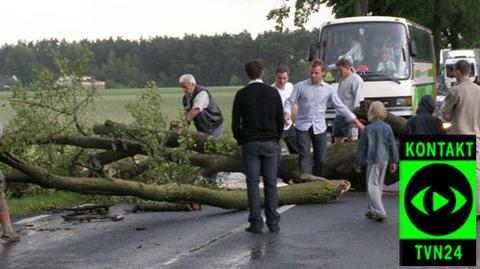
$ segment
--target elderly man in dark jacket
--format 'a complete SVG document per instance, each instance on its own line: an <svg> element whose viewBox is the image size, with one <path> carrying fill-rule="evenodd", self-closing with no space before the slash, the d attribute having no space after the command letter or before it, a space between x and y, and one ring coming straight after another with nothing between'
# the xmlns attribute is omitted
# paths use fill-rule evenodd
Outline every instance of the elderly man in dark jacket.
<svg viewBox="0 0 480 269"><path fill-rule="evenodd" d="M193 121L197 131L212 135L216 140L222 135L224 128L224 119L220 109L207 89L201 86L197 85L196 81L193 75L189 74L184 74L179 78L179 82L185 94L182 99L182 103L186 113L186 117L187 121ZM211 183L216 183L217 174L214 173L209 176Z"/></svg>
<svg viewBox="0 0 480 269"><path fill-rule="evenodd" d="M185 74L180 77L179 82L185 94L182 101L184 107L186 112L186 117L188 121L193 121L197 130L201 132L210 134L216 138L220 137L224 128L223 122L224 122L220 109L207 89L196 84L195 78L190 74Z"/></svg>

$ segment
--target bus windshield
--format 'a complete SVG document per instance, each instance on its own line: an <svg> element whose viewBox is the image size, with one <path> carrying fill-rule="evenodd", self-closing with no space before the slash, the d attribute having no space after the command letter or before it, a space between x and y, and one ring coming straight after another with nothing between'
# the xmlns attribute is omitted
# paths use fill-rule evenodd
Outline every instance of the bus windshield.
<svg viewBox="0 0 480 269"><path fill-rule="evenodd" d="M342 58L346 58L353 64L356 69L358 74L366 81L390 80L396 81L410 78L410 73L408 51L408 43L406 27L399 23L389 22L364 22L360 23L354 23L330 25L325 26L322 30L320 40L320 57L325 62L326 70L326 75L325 80L332 83L338 79L338 74L334 71L336 62Z"/></svg>

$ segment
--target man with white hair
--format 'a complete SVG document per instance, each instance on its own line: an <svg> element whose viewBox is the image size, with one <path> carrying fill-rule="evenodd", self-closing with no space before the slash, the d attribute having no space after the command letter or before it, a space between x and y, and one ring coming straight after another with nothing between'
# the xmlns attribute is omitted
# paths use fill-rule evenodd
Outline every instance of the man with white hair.
<svg viewBox="0 0 480 269"><path fill-rule="evenodd" d="M183 97L183 105L186 111L186 120L194 122L195 126L199 132L208 133L216 138L220 137L224 129L223 118L220 109L207 89L196 84L195 78L190 74L185 74L180 77L179 82L185 94Z"/></svg>
<svg viewBox="0 0 480 269"><path fill-rule="evenodd" d="M207 89L201 86L197 85L194 76L190 74L184 74L179 78L179 82L185 94L183 97L183 107L185 108L187 121L193 121L197 131L209 134L218 139L224 131L224 120L220 109ZM210 176L212 183L216 183L216 173Z"/></svg>

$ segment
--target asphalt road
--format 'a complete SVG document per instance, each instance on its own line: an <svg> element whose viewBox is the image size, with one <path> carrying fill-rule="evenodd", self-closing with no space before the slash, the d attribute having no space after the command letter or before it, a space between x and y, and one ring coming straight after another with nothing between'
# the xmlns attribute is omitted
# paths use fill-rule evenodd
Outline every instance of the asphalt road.
<svg viewBox="0 0 480 269"><path fill-rule="evenodd" d="M363 215L366 210L366 194L356 193L349 193L333 203L292 207L281 214L281 230L277 235L266 232L262 234L251 234L244 231L247 224L247 212L206 207L197 212L143 213L126 215L124 220L117 222L106 221L74 224L65 222L57 215L32 223L33 227L24 228L22 241L15 244L0 244L0 268L46 268L51 269L62 268L81 269L116 268L276 268L320 268L324 269L353 268L399 268L398 213L398 196L385 196L385 204L389 217L386 223L378 223L365 219ZM477 262L480 266L478 251L480 247L477 243Z"/></svg>

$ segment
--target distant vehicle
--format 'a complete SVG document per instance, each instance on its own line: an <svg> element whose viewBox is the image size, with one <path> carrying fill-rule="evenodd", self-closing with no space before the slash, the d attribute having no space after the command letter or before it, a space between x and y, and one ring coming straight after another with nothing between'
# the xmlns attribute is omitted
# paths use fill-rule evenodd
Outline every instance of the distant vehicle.
<svg viewBox="0 0 480 269"><path fill-rule="evenodd" d="M59 86L67 87L71 87L78 86L83 89L94 90L104 90L106 85L104 81L99 81L89 76L84 76L79 78L75 78L71 76L65 76L58 78L56 84Z"/></svg>
<svg viewBox="0 0 480 269"><path fill-rule="evenodd" d="M15 75L6 75L0 74L0 90L10 90L12 86L11 87L12 82L17 81L19 81L18 80Z"/></svg>
<svg viewBox="0 0 480 269"><path fill-rule="evenodd" d="M418 102L422 96L428 94L436 96L435 77L435 56L431 31L427 28L403 18L372 16L343 18L330 21L323 24L320 30L318 38L314 40L309 53L309 60L320 59L324 61L326 66L325 81L331 83L334 87L338 87L338 76L335 65L338 60L343 57L351 61L359 74L364 79L364 92L366 100L377 100L384 103L388 111L398 116L410 117L415 113ZM335 116L334 110L329 109L326 116L327 121L331 121Z"/></svg>
<svg viewBox="0 0 480 269"><path fill-rule="evenodd" d="M473 49L451 50L441 50L441 59L440 63L442 67L443 78L445 82L446 87L449 88L456 83L456 79L454 73L454 66L457 61L461 60L465 60L469 62L471 66L470 78L472 82L479 82L480 66L480 49Z"/></svg>

